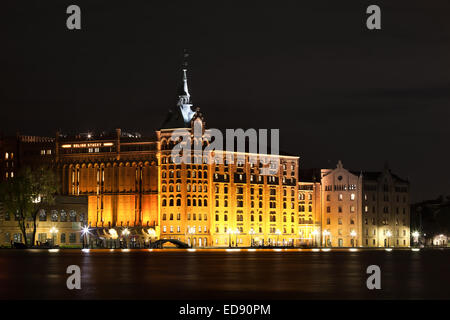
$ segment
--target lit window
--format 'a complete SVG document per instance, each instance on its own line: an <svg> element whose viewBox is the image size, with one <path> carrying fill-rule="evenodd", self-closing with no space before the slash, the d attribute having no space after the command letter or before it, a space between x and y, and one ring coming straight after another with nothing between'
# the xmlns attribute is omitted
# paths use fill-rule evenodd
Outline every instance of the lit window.
<svg viewBox="0 0 450 320"><path fill-rule="evenodd" d="M9 158L9 154L7 153L5 153L5 159L8 159Z"/></svg>
<svg viewBox="0 0 450 320"><path fill-rule="evenodd" d="M353 192L350 196L351 201L352 200L355 200L355 195Z"/></svg>

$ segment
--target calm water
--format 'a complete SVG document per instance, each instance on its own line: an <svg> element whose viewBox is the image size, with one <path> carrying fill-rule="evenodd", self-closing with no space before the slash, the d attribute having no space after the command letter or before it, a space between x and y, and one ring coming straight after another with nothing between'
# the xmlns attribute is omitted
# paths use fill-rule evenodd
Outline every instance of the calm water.
<svg viewBox="0 0 450 320"><path fill-rule="evenodd" d="M322 252L302 251L246 251L233 252L222 250L207 251L163 250L97 251L61 250L57 252L46 250L0 250L0 299L450 299L450 250L394 251L361 251L357 252L341 251ZM82 274L82 289L69 291L66 287L66 267L74 264L80 266ZM380 265L382 275L381 282L382 289L369 291L366 287L366 267L372 264Z"/></svg>

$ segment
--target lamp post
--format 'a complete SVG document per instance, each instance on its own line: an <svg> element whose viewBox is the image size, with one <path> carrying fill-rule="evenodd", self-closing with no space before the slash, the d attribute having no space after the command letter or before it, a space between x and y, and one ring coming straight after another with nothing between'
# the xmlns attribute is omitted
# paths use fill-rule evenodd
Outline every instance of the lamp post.
<svg viewBox="0 0 450 320"><path fill-rule="evenodd" d="M192 227L191 226L188 230L188 232L190 236L190 247L193 248L193 243L192 239L193 235L195 232L194 228Z"/></svg>
<svg viewBox="0 0 450 320"><path fill-rule="evenodd" d="M313 239L313 245L315 248L316 244L316 240L317 236L319 233L316 229L312 231Z"/></svg>
<svg viewBox="0 0 450 320"><path fill-rule="evenodd" d="M279 246L279 236L281 233L281 232L278 228L276 231L277 238L277 242L276 245Z"/></svg>
<svg viewBox="0 0 450 320"><path fill-rule="evenodd" d="M122 232L122 236L126 237L125 238L126 244L127 249L128 247L128 235L130 234L130 230L129 232L128 228L125 228Z"/></svg>
<svg viewBox="0 0 450 320"><path fill-rule="evenodd" d="M420 235L418 231L414 231L412 234L413 238L413 246L414 244L418 245L419 235Z"/></svg>
<svg viewBox="0 0 450 320"><path fill-rule="evenodd" d="M300 247L302 243L302 239L303 231L301 230L299 230L299 247Z"/></svg>
<svg viewBox="0 0 450 320"><path fill-rule="evenodd" d="M150 243L149 242L149 247L151 247L152 239L152 238L156 236L156 233L154 229L153 228L149 228L147 231L149 235L149 239Z"/></svg>
<svg viewBox="0 0 450 320"><path fill-rule="evenodd" d="M350 234L352 238L352 247L355 247L355 239L357 234L355 230L352 230L350 233Z"/></svg>
<svg viewBox="0 0 450 320"><path fill-rule="evenodd" d="M249 233L251 237L251 247L253 247L253 236L255 233L254 229L252 227L249 232Z"/></svg>
<svg viewBox="0 0 450 320"><path fill-rule="evenodd" d="M82 229L82 232L83 242L82 246L84 249L87 243L87 247L89 247L89 237L86 242L86 237L88 237L89 233L89 228L88 226L84 226Z"/></svg>
<svg viewBox="0 0 450 320"><path fill-rule="evenodd" d="M325 247L327 247L327 236L331 235L329 234L331 233L327 230L324 230L323 232Z"/></svg>
<svg viewBox="0 0 450 320"><path fill-rule="evenodd" d="M389 229L386 234L388 241L388 249L390 246L390 238L392 235L391 231Z"/></svg>
<svg viewBox="0 0 450 320"><path fill-rule="evenodd" d="M238 235L240 232L241 231L237 228L236 227L235 234L236 234L235 241L236 241L235 246L238 247Z"/></svg>
<svg viewBox="0 0 450 320"><path fill-rule="evenodd" d="M233 234L233 230L231 228L227 230L227 232L229 235L229 246L231 249L231 234Z"/></svg>
<svg viewBox="0 0 450 320"><path fill-rule="evenodd" d="M50 232L52 235L52 246L56 246L55 245L56 240L55 237L58 232L58 229L54 227L53 226L50 230Z"/></svg>

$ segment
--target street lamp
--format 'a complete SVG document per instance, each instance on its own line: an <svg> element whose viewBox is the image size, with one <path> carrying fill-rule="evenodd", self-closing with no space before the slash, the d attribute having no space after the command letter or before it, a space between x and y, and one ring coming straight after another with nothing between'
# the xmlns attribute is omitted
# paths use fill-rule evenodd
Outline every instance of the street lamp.
<svg viewBox="0 0 450 320"><path fill-rule="evenodd" d="M316 229L312 231L313 239L313 245L315 248L316 244L316 238L319 233Z"/></svg>
<svg viewBox="0 0 450 320"><path fill-rule="evenodd" d="M190 245L192 249L193 246L192 236L195 232L195 229L192 227L191 226L188 230L189 236L190 234Z"/></svg>
<svg viewBox="0 0 450 320"><path fill-rule="evenodd" d="M327 230L324 230L323 232L325 247L327 247L327 236L331 235L329 234L331 233Z"/></svg>
<svg viewBox="0 0 450 320"><path fill-rule="evenodd" d="M413 238L413 242L417 244L418 244L419 236L420 235L418 231L414 231L412 234Z"/></svg>
<svg viewBox="0 0 450 320"><path fill-rule="evenodd" d="M390 238L392 235L391 231L389 229L386 234L386 235L388 239L388 249L390 246Z"/></svg>
<svg viewBox="0 0 450 320"><path fill-rule="evenodd" d="M85 243L87 243L88 248L89 246L89 240L88 238L86 242L85 240L87 239L85 239L89 234L90 229L89 228L88 226L85 226L83 227L81 233L82 231L83 243L83 248L85 248Z"/></svg>
<svg viewBox="0 0 450 320"><path fill-rule="evenodd" d="M126 247L128 247L128 235L130 234L130 230L129 232L128 228L125 228L122 232L122 236L126 237L125 238L126 243Z"/></svg>
<svg viewBox="0 0 450 320"><path fill-rule="evenodd" d="M235 246L238 247L238 235L240 232L240 231L237 227L235 231L236 236L235 240L236 242Z"/></svg>
<svg viewBox="0 0 450 320"><path fill-rule="evenodd" d="M152 239L153 238L157 235L156 234L155 229L151 228L150 227L147 231L149 235L149 247L151 247Z"/></svg>
<svg viewBox="0 0 450 320"><path fill-rule="evenodd" d="M279 246L279 236L281 233L282 232L278 229L276 230L277 240L277 246Z"/></svg>
<svg viewBox="0 0 450 320"><path fill-rule="evenodd" d="M302 242L302 240L303 230L299 230L299 248L301 246Z"/></svg>
<svg viewBox="0 0 450 320"><path fill-rule="evenodd" d="M50 230L50 232L52 235L52 245L55 246L55 237L58 232L58 229L54 227L53 226Z"/></svg>
<svg viewBox="0 0 450 320"><path fill-rule="evenodd" d="M352 238L352 247L355 247L355 239L357 234L355 230L352 230L350 233L350 234Z"/></svg>
<svg viewBox="0 0 450 320"><path fill-rule="evenodd" d="M231 249L231 234L233 234L233 230L231 228L227 230L227 232L229 235L229 246Z"/></svg>
<svg viewBox="0 0 450 320"><path fill-rule="evenodd" d="M249 232L249 233L251 237L251 247L253 247L253 236L255 233L254 229L252 227Z"/></svg>

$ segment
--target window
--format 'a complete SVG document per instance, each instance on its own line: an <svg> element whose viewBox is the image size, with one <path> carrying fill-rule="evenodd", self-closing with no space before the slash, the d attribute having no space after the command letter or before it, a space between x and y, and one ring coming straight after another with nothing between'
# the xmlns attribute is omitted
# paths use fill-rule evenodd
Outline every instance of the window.
<svg viewBox="0 0 450 320"><path fill-rule="evenodd" d="M76 212L73 210L72 210L69 212L70 222L76 222Z"/></svg>
<svg viewBox="0 0 450 320"><path fill-rule="evenodd" d="M56 210L52 210L51 215L51 221L53 222L57 222L58 220L58 214Z"/></svg>
<svg viewBox="0 0 450 320"><path fill-rule="evenodd" d="M350 200L355 200L355 194L353 193L351 193L350 198Z"/></svg>
<svg viewBox="0 0 450 320"><path fill-rule="evenodd" d="M69 242L71 243L75 243L76 241L76 233L70 233L69 238Z"/></svg>
<svg viewBox="0 0 450 320"><path fill-rule="evenodd" d="M65 243L66 241L66 234L65 233L61 233L60 240L61 243Z"/></svg>
<svg viewBox="0 0 450 320"><path fill-rule="evenodd" d="M44 209L43 211L41 208L39 215L39 221L46 221L47 219L46 213Z"/></svg>

